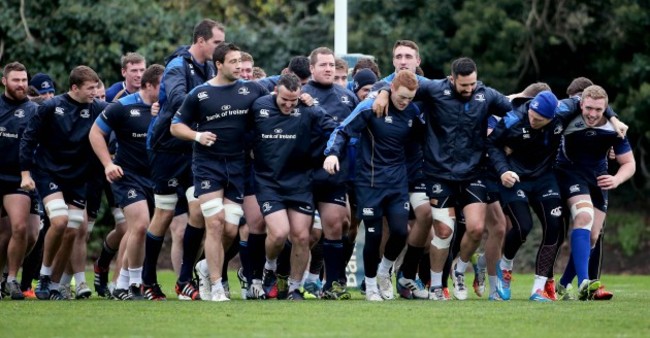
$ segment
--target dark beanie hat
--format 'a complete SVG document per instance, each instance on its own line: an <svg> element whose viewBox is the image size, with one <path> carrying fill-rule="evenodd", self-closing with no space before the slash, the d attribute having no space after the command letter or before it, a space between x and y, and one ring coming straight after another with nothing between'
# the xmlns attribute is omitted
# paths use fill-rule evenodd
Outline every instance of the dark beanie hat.
<svg viewBox="0 0 650 338"><path fill-rule="evenodd" d="M354 92L358 91L361 88L365 86L370 84L374 84L378 79L376 75L369 69L360 69L353 77L353 88Z"/></svg>
<svg viewBox="0 0 650 338"><path fill-rule="evenodd" d="M50 92L54 93L55 89L54 84L52 79L49 75L42 73L38 73L30 80L29 85L34 87L38 90L39 94L44 94Z"/></svg>
<svg viewBox="0 0 650 338"><path fill-rule="evenodd" d="M529 108L545 118L552 119L555 115L555 110L558 105L558 101L556 97L552 92L548 91L543 91L536 95L531 102Z"/></svg>

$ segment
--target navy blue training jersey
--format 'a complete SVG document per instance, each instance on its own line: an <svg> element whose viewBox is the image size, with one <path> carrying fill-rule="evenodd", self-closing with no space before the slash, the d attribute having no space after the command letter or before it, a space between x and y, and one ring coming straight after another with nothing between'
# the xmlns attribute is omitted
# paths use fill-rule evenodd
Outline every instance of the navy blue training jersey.
<svg viewBox="0 0 650 338"><path fill-rule="evenodd" d="M269 92L256 82L238 80L232 84L221 86L214 86L208 82L193 89L188 95L173 119L172 123L181 123L191 126L198 123L197 132L213 132L217 138L215 143L209 147L194 143L194 151L195 155L210 155L220 157L236 157L243 156L245 147L245 131L252 128L252 116L249 111L253 103L257 98L265 95Z"/></svg>
<svg viewBox="0 0 650 338"><path fill-rule="evenodd" d="M615 154L620 155L632 150L627 138L621 139L610 122L605 123L604 125L592 128L587 126L584 121L582 114L572 119L565 130L557 160L557 165L568 167L588 173L588 177L597 177L607 172L608 166L607 157L610 147L613 147Z"/></svg>
<svg viewBox="0 0 650 338"><path fill-rule="evenodd" d="M379 119L372 110L373 99L367 99L360 104L347 119L346 118L330 137L325 154L340 156L350 135L360 134L360 139L358 145L355 185L383 188L395 187L401 185L407 185L408 181L406 165L405 145L412 137L414 124L421 124L419 109L412 103L402 111L397 110L389 100L389 114Z"/></svg>
<svg viewBox="0 0 650 338"><path fill-rule="evenodd" d="M321 108L314 106L308 107L301 103L288 115L283 114L277 105L275 96L268 95L258 99L253 105L252 109L255 125L254 162L256 185L257 189L270 188L281 194L293 194L305 192L311 192L311 171L312 173L310 146L312 133L318 133L329 134L338 124Z"/></svg>
<svg viewBox="0 0 650 338"><path fill-rule="evenodd" d="M28 123L36 113L38 105L27 99L17 101L9 98L3 94L0 98L0 155L0 181L20 182L21 179L19 165L19 152L21 139L24 131Z"/></svg>
<svg viewBox="0 0 650 338"><path fill-rule="evenodd" d="M128 169L142 176L149 177L149 163L146 145L147 132L151 119L151 105L145 103L138 92L119 99L116 103L109 105L96 120L96 123L101 130L107 134L114 132L118 143L117 151L115 156L114 163L126 169Z"/></svg>
<svg viewBox="0 0 650 338"><path fill-rule="evenodd" d="M30 121L23 135L20 148L20 164L21 170L30 170L35 166L56 176L66 180L85 179L86 170L90 156L95 156L90 146L88 135L93 123L102 110L109 104L95 99L91 104L80 103L71 98L68 94L62 94L44 102L38 109L36 114Z"/></svg>

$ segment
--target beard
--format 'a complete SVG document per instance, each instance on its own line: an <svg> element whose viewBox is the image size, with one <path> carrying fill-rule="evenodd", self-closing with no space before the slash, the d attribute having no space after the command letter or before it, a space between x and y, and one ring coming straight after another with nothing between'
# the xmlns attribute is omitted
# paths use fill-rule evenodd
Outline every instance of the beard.
<svg viewBox="0 0 650 338"><path fill-rule="evenodd" d="M21 101L19 100L24 100L26 97L26 90L25 88L21 88L13 89L10 87L6 87L6 90L7 96L14 100Z"/></svg>

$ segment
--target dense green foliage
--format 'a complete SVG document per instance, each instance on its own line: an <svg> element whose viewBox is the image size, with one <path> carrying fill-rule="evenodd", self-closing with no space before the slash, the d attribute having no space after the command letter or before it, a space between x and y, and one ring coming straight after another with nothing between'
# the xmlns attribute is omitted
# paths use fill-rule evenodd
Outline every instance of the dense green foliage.
<svg viewBox="0 0 650 338"><path fill-rule="evenodd" d="M438 78L448 74L448 65L453 58L464 55L474 58L479 66L479 79L505 93L513 93L536 81L548 82L560 98L572 78L586 76L607 89L613 107L631 127L629 134L637 159L637 173L633 180L613 192L612 205L617 208L638 210L650 204L650 113L650 16L650 1L646 0L531 0L500 0L487 2L476 0L349 0L349 51L375 55L384 74L392 72L391 49L395 39L412 39L420 45L423 67L427 77ZM192 26L204 16L223 22L227 28L227 39L236 42L255 56L256 64L271 74L279 73L292 55L307 54L318 45L333 46L334 2L321 0L293 1L286 0L188 1L115 0L111 1L69 0L4 0L0 12L0 64L20 59L32 73L43 71L52 74L60 91L67 87L67 72L77 64L89 64L110 84L120 79L119 57L127 51L137 51L145 55L150 63L159 63L180 44L190 44Z"/></svg>

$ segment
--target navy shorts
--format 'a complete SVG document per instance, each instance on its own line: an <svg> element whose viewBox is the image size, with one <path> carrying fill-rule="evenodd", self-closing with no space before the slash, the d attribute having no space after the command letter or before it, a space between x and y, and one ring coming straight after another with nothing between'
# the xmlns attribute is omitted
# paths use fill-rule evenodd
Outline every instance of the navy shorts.
<svg viewBox="0 0 650 338"><path fill-rule="evenodd" d="M335 204L346 207L347 198L346 193L347 193L347 189L345 185L340 185L324 184L313 182L313 192L314 204L318 205L318 203L326 203ZM358 196L357 199L358 202Z"/></svg>
<svg viewBox="0 0 650 338"><path fill-rule="evenodd" d="M494 178L493 177L489 177L485 179L485 183L487 188L487 203L489 204L497 202L501 201L500 200L500 190L499 186L501 185L500 181L498 181Z"/></svg>
<svg viewBox="0 0 650 338"><path fill-rule="evenodd" d="M510 188L500 185L500 192L502 203L505 205L510 203L519 201L529 203L530 200L539 201L554 199L560 199L560 189L554 174L551 171L535 178L522 178L520 182L516 182L514 186Z"/></svg>
<svg viewBox="0 0 650 338"><path fill-rule="evenodd" d="M75 180L67 180L59 178L52 174L35 168L32 172L32 176L36 184L37 190L42 198L45 198L54 193L62 193L66 204L72 205L80 209L85 209L86 203L86 180L82 178Z"/></svg>
<svg viewBox="0 0 650 338"><path fill-rule="evenodd" d="M408 187L406 185L402 187L386 188L378 188L363 186L357 186L356 191L358 204L357 215L358 219L366 220L380 218L386 215L401 215L406 221L410 207L408 191Z"/></svg>
<svg viewBox="0 0 650 338"><path fill-rule="evenodd" d="M6 195L17 194L26 195L30 196L30 192L21 188L20 187L20 181L14 181L0 180L0 198L1 198Z"/></svg>
<svg viewBox="0 0 650 338"><path fill-rule="evenodd" d="M263 215L266 216L280 210L292 209L301 213L312 216L314 213L314 206L312 202L313 198L312 194L309 192L287 195L288 194L279 194L270 189L261 188L256 195L260 209Z"/></svg>
<svg viewBox="0 0 650 338"><path fill-rule="evenodd" d="M155 194L163 195L167 195L176 193L184 196L185 191L193 185L191 165L192 158L190 154L149 151L149 160L151 171L151 181L152 179Z"/></svg>
<svg viewBox="0 0 650 338"><path fill-rule="evenodd" d="M408 192L411 193L417 193L421 192L426 193L427 191L427 186L424 180L416 180L414 181L409 181L409 187Z"/></svg>
<svg viewBox="0 0 650 338"><path fill-rule="evenodd" d="M112 183L112 188L116 201L121 208L124 208L131 204L141 201L146 201L149 206L153 205L153 184L150 179L127 170L123 168L124 174L122 178Z"/></svg>
<svg viewBox="0 0 650 338"><path fill-rule="evenodd" d="M245 162L243 158L240 159L193 157L192 170L194 175L195 197L221 190L224 190L224 197L239 204L243 204L244 190L244 172Z"/></svg>
<svg viewBox="0 0 650 338"><path fill-rule="evenodd" d="M255 178L255 174L254 169L252 163L248 163L245 167L245 179L244 196L248 196L256 194L255 193L256 185Z"/></svg>
<svg viewBox="0 0 650 338"><path fill-rule="evenodd" d="M595 184L595 179L590 179L580 172L566 170L558 168L555 172L561 190L561 194L564 199L567 200L571 197L578 195L590 195L592 203L595 208L606 213L608 205L608 192L602 189Z"/></svg>
<svg viewBox="0 0 650 338"><path fill-rule="evenodd" d="M428 180L426 195L430 198L432 207L439 208L449 208L458 207L463 208L467 205L474 203L487 203L488 190L484 178L474 179L475 180L459 181L435 180Z"/></svg>
<svg viewBox="0 0 650 338"><path fill-rule="evenodd" d="M30 208L30 214L40 216L44 216L44 213L40 196L39 195L36 191L30 193L30 199L31 203Z"/></svg>

